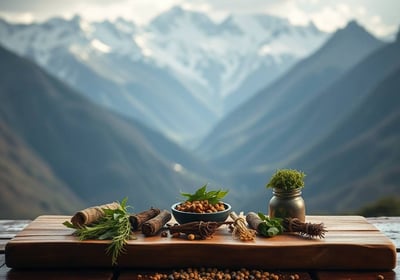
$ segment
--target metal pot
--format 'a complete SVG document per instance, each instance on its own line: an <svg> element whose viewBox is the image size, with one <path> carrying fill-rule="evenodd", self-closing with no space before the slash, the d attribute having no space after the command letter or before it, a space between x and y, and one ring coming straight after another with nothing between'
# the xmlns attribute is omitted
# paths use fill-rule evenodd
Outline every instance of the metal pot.
<svg viewBox="0 0 400 280"><path fill-rule="evenodd" d="M269 203L269 217L274 218L272 217L285 218L297 218L305 223L305 203L303 199L301 189L287 190L283 190L275 188L273 190L273 196Z"/></svg>

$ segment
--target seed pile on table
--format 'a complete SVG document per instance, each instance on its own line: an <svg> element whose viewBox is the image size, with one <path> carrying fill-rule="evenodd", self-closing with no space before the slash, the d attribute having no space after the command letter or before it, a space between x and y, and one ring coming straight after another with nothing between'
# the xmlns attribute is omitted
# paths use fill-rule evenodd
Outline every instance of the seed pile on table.
<svg viewBox="0 0 400 280"><path fill-rule="evenodd" d="M220 270L216 268L188 268L175 271L171 273L160 273L144 274L138 275L138 279L163 280L190 280L215 280L245 280L249 279L256 280L299 280L300 276L296 273L290 274L284 274L274 273L266 271L260 270L251 270L244 268L237 270L226 269L224 270Z"/></svg>
<svg viewBox="0 0 400 280"><path fill-rule="evenodd" d="M183 203L177 205L176 208L179 211L187 212L200 213L212 213L225 210L225 205L221 202L219 202L215 204L210 203L208 200L196 200L194 201L189 201L181 202Z"/></svg>

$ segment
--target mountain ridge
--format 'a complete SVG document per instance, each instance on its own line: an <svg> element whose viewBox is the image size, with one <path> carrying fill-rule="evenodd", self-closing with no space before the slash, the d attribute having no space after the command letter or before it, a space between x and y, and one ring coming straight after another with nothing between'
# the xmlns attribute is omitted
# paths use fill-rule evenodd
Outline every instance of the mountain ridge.
<svg viewBox="0 0 400 280"><path fill-rule="evenodd" d="M271 85L258 93L230 115L215 126L208 138L213 140L207 141L200 145L198 153L206 154L213 164L220 166L226 164L230 168L252 167L263 163L253 160L260 153L268 155L264 160L264 164L279 162L280 155L276 152L295 154L295 146L289 142L283 147L284 143L279 139L296 118L306 105L310 113L316 110L319 105L315 102L315 108L307 105L339 78L352 66L360 61L371 52L384 44L372 37L366 30L354 23L350 23L347 27L334 33L330 39L315 53L299 62L283 77ZM336 62L346 46L350 46L346 55L346 63ZM267 153L268 147L279 145L280 149L274 149Z"/></svg>
<svg viewBox="0 0 400 280"><path fill-rule="evenodd" d="M0 218L5 219L17 219L22 217L26 217L30 218L48 212L56 214L71 213L77 209L83 207L84 203L61 181L56 177L49 166L33 151L2 121L0 121L0 184L1 188L0 205Z"/></svg>
<svg viewBox="0 0 400 280"><path fill-rule="evenodd" d="M329 94L340 93L344 95L356 91L362 98L355 102L354 108L343 118L316 144L311 148L303 151L296 157L289 159L284 163L285 167L301 169L307 174L306 187L303 192L309 211L313 213L325 214L334 212L339 213L354 211L367 204L380 198L398 195L398 186L400 182L395 175L399 172L400 161L397 145L400 138L399 131L399 114L397 109L400 101L398 94L400 83L400 60L397 55L399 51L399 43L395 42L377 49L348 71L350 72L332 85ZM250 185L261 185L267 181L268 172L261 171L242 175ZM251 200L253 205L245 204L243 208L259 207L265 202L261 200L261 190L256 190ZM337 111L338 105L326 100L324 108L329 104Z"/></svg>
<svg viewBox="0 0 400 280"><path fill-rule="evenodd" d="M213 175L203 167L204 175L200 175L199 164L195 164L195 158L190 156L176 145L142 125L123 118L92 103L80 94L47 73L28 60L19 57L0 47L0 58L5 63L0 66L0 94L2 101L0 105L0 119L36 154L50 167L55 177L83 202L88 206L115 200L120 200L127 196L135 209L146 209L153 203L160 207L169 207L175 200L180 190L191 188L204 183L205 179L212 180ZM174 154L161 153L148 141L148 137L158 138L158 143L167 144ZM179 169L174 168L176 164L180 165ZM78 204L71 201L70 206ZM27 193L30 186L25 186Z"/></svg>
<svg viewBox="0 0 400 280"><path fill-rule="evenodd" d="M310 213L337 212L363 205L356 201L369 202L372 198L396 193L397 153L391 150L397 142L397 112L392 108L398 104L390 90L398 88L398 41L392 44L384 44L369 34L354 21L336 32L316 51L296 62L283 76L269 83L269 61L263 60L264 65L253 72L229 73L223 71L257 65L260 54L274 53L272 35L255 47L259 51L230 65L212 64L206 59L199 66L204 79L217 85L220 78L228 83L230 74L242 83L238 90L254 96L245 105L240 105L248 96L239 101L234 91L227 95L220 93L218 102L232 100L230 116L225 119L206 138L195 155L162 135L179 142L185 124L189 136L186 141L196 141L202 133L200 123L193 123L198 119L210 126L220 116L200 99L208 96L206 91L201 98L191 91L203 92L189 81L193 72L188 73L187 80L178 80L168 61L152 61L152 43L166 46L165 53L168 48L185 50L185 45L169 44L167 40L152 40L150 33L138 33L138 27L122 20L112 24L105 22L93 24L76 17L70 21L60 20L64 24L72 23L66 34L53 26L57 21L33 25L58 35L68 43L70 32L81 33L72 49L54 49L49 53L41 53L37 44L46 37L32 37L33 45L17 46L29 48L24 55L33 61L28 62L0 49L3 64L0 68L0 91L2 102L0 106L0 130L21 147L22 153L9 156L11 148L0 140L1 161L19 177L35 186L40 185L40 178L47 178L51 186L68 189L70 200L75 200L75 206L102 202L128 195L136 210L149 207L148 203L167 208L180 191L209 182L229 185L231 199L244 210L265 207L265 197L257 186L264 185L268 175L278 167L304 168L307 174L307 188L304 193ZM214 29L201 35L214 36L221 34L236 36L244 32L240 24L269 24L267 17L231 17L216 27L199 13L198 28L212 24ZM179 17L185 20L193 14L178 8L176 21L168 31L174 32L182 27L189 28ZM44 211L68 211L65 207L55 208L42 199L35 202ZM185 59L186 52L181 51L180 62L195 68L198 57ZM55 68L37 68L34 52ZM111 97L117 107L125 106L127 114L106 106ZM294 29L281 26L273 35L289 34ZM130 41L116 41L117 36L123 38L128 34L136 34ZM37 176L32 176L30 162L37 162ZM272 63L286 57L269 56ZM67 87L60 76L72 79ZM4 33L4 26L0 21L0 39ZM3 183L11 179L0 172ZM238 50L245 51L247 45L244 41ZM319 32L310 25L307 32ZM234 89L236 85L232 84L225 92ZM207 51L191 51L199 55ZM12 30L20 27L6 25ZM376 115L376 124L370 114ZM172 55L163 59L176 59ZM137 53L130 53L130 46ZM390 99L392 103L380 103ZM362 115L367 123L361 123ZM119 99L113 96L118 91Z"/></svg>
<svg viewBox="0 0 400 280"><path fill-rule="evenodd" d="M139 26L121 19L114 22L88 22L77 15L69 20L53 18L43 23L37 23L30 25L13 25L0 20L0 43L20 55L31 58L53 75L63 80L99 104L144 123L183 145L191 147L203 137L217 119L231 110L261 87L271 82L280 75L302 56L313 51L327 38L328 34L315 30L315 26L301 27L292 26L285 20L271 16L261 15L242 17L234 14L224 23L216 24L205 14L176 7L158 16L146 26ZM184 110L169 110L169 99L181 100ZM160 30L157 23L166 21L173 27L166 30ZM298 47L295 50L284 46L295 42ZM104 86L96 86L96 82L88 83L84 81L96 81ZM240 29L240 34L231 31ZM269 75L262 75L266 70Z"/></svg>

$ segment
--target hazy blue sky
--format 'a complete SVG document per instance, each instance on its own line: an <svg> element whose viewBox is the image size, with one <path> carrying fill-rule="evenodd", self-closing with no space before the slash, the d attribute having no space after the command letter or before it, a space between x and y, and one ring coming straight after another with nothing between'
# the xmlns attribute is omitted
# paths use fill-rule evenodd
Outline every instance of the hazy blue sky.
<svg viewBox="0 0 400 280"><path fill-rule="evenodd" d="M221 20L229 13L267 13L281 16L296 24L305 24L312 20L321 30L331 31L344 26L350 19L355 19L376 35L383 36L397 31L400 24L400 0L70 0L66 1L50 0L0 0L0 16L8 20L28 23L34 21L42 21L54 16L61 16L69 18L76 14L80 14L84 19L93 20L113 19L120 17L134 21L139 24L146 23L155 16L175 5L180 5L186 9L207 12L214 20Z"/></svg>

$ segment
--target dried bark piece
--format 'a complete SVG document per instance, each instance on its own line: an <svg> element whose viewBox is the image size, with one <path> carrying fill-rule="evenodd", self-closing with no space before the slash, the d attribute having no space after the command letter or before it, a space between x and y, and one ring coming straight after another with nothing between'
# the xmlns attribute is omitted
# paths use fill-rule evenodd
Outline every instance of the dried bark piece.
<svg viewBox="0 0 400 280"><path fill-rule="evenodd" d="M159 214L160 214L161 210L157 208L153 208L153 207L149 209L144 211L137 214L131 215L129 219L130 219L131 226L133 231L139 230L143 224L144 223L149 220L155 217Z"/></svg>
<svg viewBox="0 0 400 280"><path fill-rule="evenodd" d="M147 236L152 236L156 234L172 217L170 212L166 210L162 210L158 215L142 224L142 233L146 235Z"/></svg>
<svg viewBox="0 0 400 280"><path fill-rule="evenodd" d="M90 207L77 212L74 215L71 219L71 223L76 227L82 227L82 226L91 224L97 221L102 217L104 216L104 212L103 209L117 209L120 207L120 203L114 202L112 203Z"/></svg>

